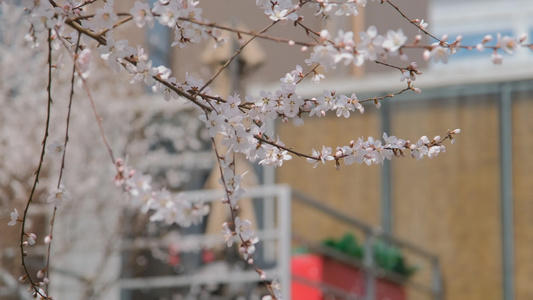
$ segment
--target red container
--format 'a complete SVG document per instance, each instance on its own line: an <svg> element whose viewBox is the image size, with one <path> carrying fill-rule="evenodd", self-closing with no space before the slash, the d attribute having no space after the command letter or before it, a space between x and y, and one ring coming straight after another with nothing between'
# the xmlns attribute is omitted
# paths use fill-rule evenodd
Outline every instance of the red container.
<svg viewBox="0 0 533 300"><path fill-rule="evenodd" d="M363 271L353 266L345 264L334 259L312 254L306 254L293 256L291 266L292 274L317 284L324 283L354 294L360 296L364 296L365 276ZM406 300L406 294L403 286L399 284L391 282L385 279L376 279L376 300ZM292 293L291 299L296 300L320 300L324 299L324 295L320 289L306 284L297 280L293 280L291 285Z"/></svg>
<svg viewBox="0 0 533 300"><path fill-rule="evenodd" d="M322 256L305 254L306 255L297 255L292 257L291 262L291 271L293 276L301 277L312 282L318 283L322 282L324 275L324 265ZM320 289L305 284L297 280L293 280L291 286L292 300L323 300L323 295Z"/></svg>

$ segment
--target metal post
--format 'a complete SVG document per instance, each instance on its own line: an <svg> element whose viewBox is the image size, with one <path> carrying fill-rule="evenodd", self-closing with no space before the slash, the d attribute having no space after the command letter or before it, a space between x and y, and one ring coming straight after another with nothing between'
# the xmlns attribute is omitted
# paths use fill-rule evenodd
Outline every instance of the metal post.
<svg viewBox="0 0 533 300"><path fill-rule="evenodd" d="M263 216L264 226L265 230L274 230L275 210L275 203L273 197L264 197L262 201L263 207ZM262 166L262 184L266 186L275 185L275 171L274 167L268 166ZM275 245L273 244L268 244L264 246L265 251L263 253L263 258L265 262L270 263L274 261ZM274 132L274 122L267 122L266 126L269 131Z"/></svg>
<svg viewBox="0 0 533 300"><path fill-rule="evenodd" d="M291 241L292 237L291 218L291 197L292 195L290 187L282 185L284 186L279 186L280 192L278 199L278 228L280 239L278 243L279 247L279 276L282 289L282 299L291 299Z"/></svg>
<svg viewBox="0 0 533 300"><path fill-rule="evenodd" d="M432 261L432 277L433 299L436 300L442 300L444 299L443 294L443 287L441 273L438 258L434 258Z"/></svg>
<svg viewBox="0 0 533 300"><path fill-rule="evenodd" d="M265 231L270 231L275 229L275 214L276 216L275 207L275 197L264 197L262 200L263 227ZM276 247L274 243L269 243L265 244L264 243L263 260L267 263L271 263L275 261L275 249Z"/></svg>
<svg viewBox="0 0 533 300"><path fill-rule="evenodd" d="M383 231L387 234L392 234L393 228L393 206L391 192L391 188L392 184L391 179L391 161L385 160L382 167L381 180L381 191L382 195L381 208L381 222ZM390 133L390 110L388 101L382 101L381 113L382 131L388 134Z"/></svg>
<svg viewBox="0 0 533 300"><path fill-rule="evenodd" d="M153 28L146 27L146 41L148 46L148 50L152 61L154 66L164 65L170 67L171 62L170 51L167 49L170 49L170 29L166 26L162 25L155 21ZM152 6L158 1L156 0L149 0L149 5ZM149 92L152 93L151 89Z"/></svg>
<svg viewBox="0 0 533 300"><path fill-rule="evenodd" d="M512 109L511 88L508 82L501 85L500 98L500 170L501 192L502 252L503 299L512 300L515 298L514 293L514 218L513 206L512 149Z"/></svg>
<svg viewBox="0 0 533 300"><path fill-rule="evenodd" d="M374 235L370 232L365 232L365 236L364 255L363 262L365 266L365 300L376 300L376 283L375 274L373 273L374 259L374 254L373 250L374 242Z"/></svg>

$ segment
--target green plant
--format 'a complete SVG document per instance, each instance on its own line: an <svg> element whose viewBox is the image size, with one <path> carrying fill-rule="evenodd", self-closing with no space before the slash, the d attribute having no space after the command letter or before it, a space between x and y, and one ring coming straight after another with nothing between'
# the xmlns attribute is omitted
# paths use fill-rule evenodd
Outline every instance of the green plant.
<svg viewBox="0 0 533 300"><path fill-rule="evenodd" d="M397 274L407 278L411 276L416 272L418 268L414 266L407 265L405 258L398 248L388 244L382 240L378 240L373 245L374 261L377 266L383 269ZM357 259L362 260L364 255L364 246L360 244L355 236L351 233L347 233L338 240L328 239L322 243L326 246L335 249L352 257Z"/></svg>

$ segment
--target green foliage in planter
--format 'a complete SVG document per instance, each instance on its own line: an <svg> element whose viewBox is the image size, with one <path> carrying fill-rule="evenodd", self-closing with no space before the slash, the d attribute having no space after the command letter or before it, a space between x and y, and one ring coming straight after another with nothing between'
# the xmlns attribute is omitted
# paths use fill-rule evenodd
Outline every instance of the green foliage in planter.
<svg viewBox="0 0 533 300"><path fill-rule="evenodd" d="M374 262L378 267L405 277L409 277L417 271L416 267L407 265L404 257L397 247L392 246L380 240L373 244ZM357 259L362 260L364 256L364 246L359 243L354 235L350 233L346 233L340 240L328 239L323 242L325 246L330 247Z"/></svg>
<svg viewBox="0 0 533 300"><path fill-rule="evenodd" d="M398 248L390 245L380 240L374 243L374 255L375 263L380 267L384 269L398 274L403 276L407 278L414 274L418 269L414 266L408 266L403 255Z"/></svg>

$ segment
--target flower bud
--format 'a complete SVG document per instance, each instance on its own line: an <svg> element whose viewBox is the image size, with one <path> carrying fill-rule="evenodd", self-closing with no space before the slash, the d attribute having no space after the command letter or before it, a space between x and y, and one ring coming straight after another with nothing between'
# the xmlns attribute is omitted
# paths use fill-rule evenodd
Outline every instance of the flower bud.
<svg viewBox="0 0 533 300"><path fill-rule="evenodd" d="M487 35L483 38L482 43L486 43L491 41L493 38L491 35Z"/></svg>
<svg viewBox="0 0 533 300"><path fill-rule="evenodd" d="M429 61L430 57L431 59L431 54L430 50L426 49L427 50L424 50L423 54L423 58L425 61Z"/></svg>
<svg viewBox="0 0 533 300"><path fill-rule="evenodd" d="M329 32L325 29L323 29L320 33L320 37L323 41L324 40L328 39L329 35Z"/></svg>

